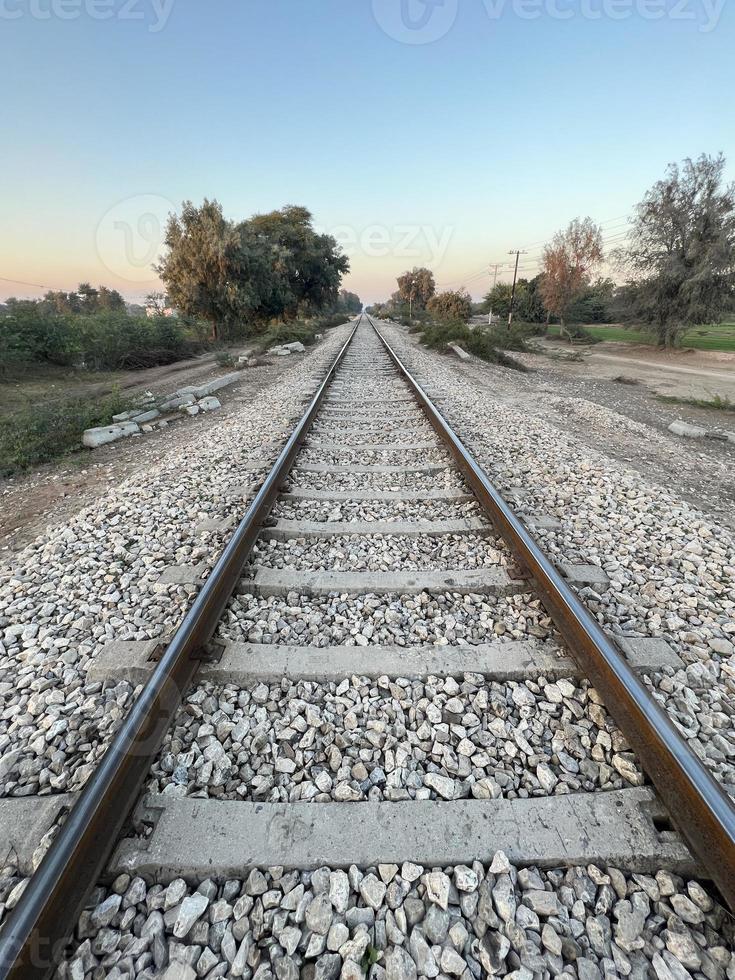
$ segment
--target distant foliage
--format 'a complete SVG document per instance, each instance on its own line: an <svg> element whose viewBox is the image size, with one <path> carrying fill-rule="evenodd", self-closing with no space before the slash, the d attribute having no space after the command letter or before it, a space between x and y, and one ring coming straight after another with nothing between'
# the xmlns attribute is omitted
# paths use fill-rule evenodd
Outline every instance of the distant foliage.
<svg viewBox="0 0 735 980"><path fill-rule="evenodd" d="M717 322L735 301L735 184L723 184L725 160L721 154L716 157L702 155L697 161L685 160L682 166L671 164L665 177L651 188L637 208L629 247L618 252L619 264L630 274L630 280L620 299L627 301L634 326L653 327L659 343L668 347L678 343L685 332L697 324Z"/></svg>
<svg viewBox="0 0 735 980"><path fill-rule="evenodd" d="M398 289L397 299L411 312L416 312L426 309L429 302L436 292L436 288L433 274L428 268L416 268L406 272L397 279Z"/></svg>
<svg viewBox="0 0 735 980"><path fill-rule="evenodd" d="M0 364L4 373L8 374L21 365L40 363L81 367L99 371L147 367L170 362L202 349L201 336L197 326L175 317L157 316L131 316L117 303L94 307L92 312L82 304L82 311L69 312L69 307L78 308L75 302L49 301L48 294L42 301L9 299L0 318Z"/></svg>
<svg viewBox="0 0 735 980"><path fill-rule="evenodd" d="M472 314L472 301L467 291L447 291L433 296L427 304L427 311L433 318L448 322L466 322Z"/></svg>

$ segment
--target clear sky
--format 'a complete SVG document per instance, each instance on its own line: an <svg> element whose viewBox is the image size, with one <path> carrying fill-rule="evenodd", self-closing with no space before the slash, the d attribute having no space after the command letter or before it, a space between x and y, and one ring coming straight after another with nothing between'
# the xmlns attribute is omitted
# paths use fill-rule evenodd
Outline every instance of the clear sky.
<svg viewBox="0 0 735 980"><path fill-rule="evenodd" d="M387 297L404 268L429 264L440 285L465 285L478 297L489 284L488 263L507 261L510 248L529 248L521 268L533 275L542 242L575 216L590 215L602 223L610 246L618 244L632 206L673 160L722 150L735 177L735 0L0 0L1 131L0 274L0 295L39 296L42 287L70 288L82 279L114 286L136 299L157 286L151 269L166 214L186 198L216 197L233 219L292 203L310 207L318 226L342 240L353 264L345 284L368 302Z"/></svg>

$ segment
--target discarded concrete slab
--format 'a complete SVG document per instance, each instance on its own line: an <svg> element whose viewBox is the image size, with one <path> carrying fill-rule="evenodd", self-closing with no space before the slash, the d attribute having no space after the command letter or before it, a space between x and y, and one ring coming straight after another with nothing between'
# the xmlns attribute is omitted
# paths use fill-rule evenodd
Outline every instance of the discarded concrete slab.
<svg viewBox="0 0 735 980"><path fill-rule="evenodd" d="M96 448L102 445L113 442L119 439L137 434L141 431L136 422L128 421L124 421L114 425L97 427L85 430L82 437L82 442L84 446L91 448Z"/></svg>
<svg viewBox="0 0 735 980"><path fill-rule="evenodd" d="M186 393L184 394L177 394L162 402L159 407L162 412L183 408L194 404L196 400L194 393Z"/></svg>
<svg viewBox="0 0 735 980"><path fill-rule="evenodd" d="M707 430L699 426L689 424L681 420L677 420L668 426L668 430L674 434L688 438L704 438L707 434Z"/></svg>
<svg viewBox="0 0 735 980"><path fill-rule="evenodd" d="M460 360L466 361L471 360L471 355L456 343L448 343L447 347L453 351L454 354L460 358Z"/></svg>
<svg viewBox="0 0 735 980"><path fill-rule="evenodd" d="M413 595L425 592L436 594L446 592L471 593L481 595L504 596L518 594L528 590L527 583L512 580L504 568L498 567L473 570L434 571L430 570L381 572L369 571L305 571L256 567L245 569L238 588L240 594L253 592L263 596L277 596L293 591L304 595L323 596L333 594L390 594Z"/></svg>
<svg viewBox="0 0 735 980"><path fill-rule="evenodd" d="M448 520L441 522L415 521L369 521L324 522L280 519L274 526L262 528L261 537L279 540L288 540L312 537L327 537L361 535L370 535L416 537L427 535L470 534L495 533L491 524L478 518L460 520Z"/></svg>
<svg viewBox="0 0 735 980"><path fill-rule="evenodd" d="M211 411L221 408L221 402L215 396L207 396L199 400L198 407L203 411Z"/></svg>
<svg viewBox="0 0 735 980"><path fill-rule="evenodd" d="M16 863L21 874L29 875L34 871L33 862L33 855L43 837L72 806L76 798L75 794L59 794L46 796L35 796L0 799L0 866L11 862Z"/></svg>
<svg viewBox="0 0 735 980"><path fill-rule="evenodd" d="M177 395L192 395L197 399L203 398L221 389L230 385L243 378L241 372L231 372L226 375L215 378L200 385L192 385L183 387L176 392Z"/></svg>
<svg viewBox="0 0 735 980"><path fill-rule="evenodd" d="M598 865L651 874L663 866L684 875L698 871L685 845L675 833L658 831L653 818L661 813L660 805L648 787L597 793L582 793L525 799L387 802L270 804L150 795L144 798L136 813L136 823L153 827L149 837L123 840L113 855L108 870L112 875L126 873L165 883L179 877L194 881L206 878L242 878L245 868L277 866L307 870L320 867L328 854L330 867L369 866L410 861L429 867L490 862L497 851L502 849L513 864L549 867Z"/></svg>
<svg viewBox="0 0 735 980"><path fill-rule="evenodd" d="M140 425L155 420L161 416L161 412L157 409L154 408L139 414L134 414L131 420Z"/></svg>
<svg viewBox="0 0 735 980"><path fill-rule="evenodd" d="M218 685L233 684L244 688L259 682L276 683L286 676L292 681L313 680L340 682L349 676L426 678L431 675L460 677L467 672L478 673L495 682L520 681L542 675L551 678L583 677L583 673L570 656L560 654L553 645L524 641L499 641L486 644L454 646L405 647L385 645L312 647L223 641L223 651L219 661L203 661L198 677ZM97 653L88 670L87 681L124 680L135 685L145 683L155 665L152 655L161 640L146 641L111 641ZM629 663L641 672L650 672L666 665L677 669L684 664L665 641L646 638L626 638L625 647L618 637L610 637L617 641Z"/></svg>

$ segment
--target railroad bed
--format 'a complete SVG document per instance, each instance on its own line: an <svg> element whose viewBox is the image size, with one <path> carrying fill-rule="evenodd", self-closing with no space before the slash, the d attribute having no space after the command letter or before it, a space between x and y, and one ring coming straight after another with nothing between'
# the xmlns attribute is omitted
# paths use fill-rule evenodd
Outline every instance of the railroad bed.
<svg viewBox="0 0 735 980"><path fill-rule="evenodd" d="M569 651L539 596L539 581L509 548L448 441L440 436L369 319L363 317L293 450L288 475L264 486L265 521L233 546L229 587L216 590L207 628L212 640L172 682L159 723L149 725L144 753L152 755L142 794L79 921L60 976L174 978L241 976L270 980L447 977L510 975L517 980L568 973L580 977L735 978L732 922L711 887L701 885L702 854L692 855L647 777L652 759L636 753L612 716L631 712L604 700ZM89 671L90 680L149 682L173 656L159 642L111 642ZM616 652L626 670L652 671L681 663L664 641L627 639ZM562 565L558 573L571 587L602 588L606 577L598 566ZM27 819L51 821L72 799L58 796L22 801ZM166 581L196 583L201 572L192 567L167 569ZM135 798L135 779L110 773L124 799ZM524 534L550 524L544 514L526 515ZM48 879L60 898L70 893L63 875ZM46 975L25 963L16 976Z"/></svg>

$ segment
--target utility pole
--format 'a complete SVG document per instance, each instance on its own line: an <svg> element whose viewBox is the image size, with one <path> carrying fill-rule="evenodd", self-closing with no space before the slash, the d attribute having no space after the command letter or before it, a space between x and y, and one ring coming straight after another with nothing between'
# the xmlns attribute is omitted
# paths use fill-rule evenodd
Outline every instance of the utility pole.
<svg viewBox="0 0 735 980"><path fill-rule="evenodd" d="M510 330L512 323L518 270L520 254L526 254L526 252L522 250L512 250L508 253L511 255L515 254L515 265L512 289L508 321L508 329Z"/></svg>
<svg viewBox="0 0 735 980"><path fill-rule="evenodd" d="M497 283L498 272L501 267L505 264L503 263L490 264L490 268L493 272L493 291ZM489 309L489 315L488 324L491 325L492 323L492 309Z"/></svg>

